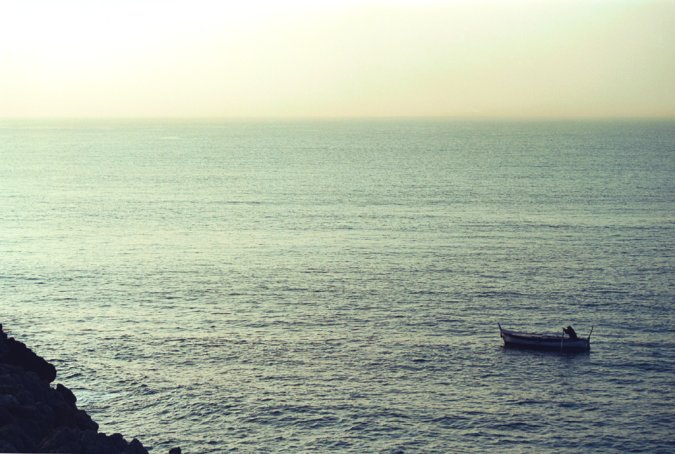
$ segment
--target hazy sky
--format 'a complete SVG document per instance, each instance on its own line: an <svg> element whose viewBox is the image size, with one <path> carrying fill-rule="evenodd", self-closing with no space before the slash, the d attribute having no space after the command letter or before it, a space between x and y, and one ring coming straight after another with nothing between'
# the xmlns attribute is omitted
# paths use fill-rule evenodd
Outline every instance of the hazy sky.
<svg viewBox="0 0 675 454"><path fill-rule="evenodd" d="M536 117L603 116L618 117L675 116L675 1L570 0L532 1L428 1L176 0L0 0L0 117L193 117L498 116Z"/></svg>

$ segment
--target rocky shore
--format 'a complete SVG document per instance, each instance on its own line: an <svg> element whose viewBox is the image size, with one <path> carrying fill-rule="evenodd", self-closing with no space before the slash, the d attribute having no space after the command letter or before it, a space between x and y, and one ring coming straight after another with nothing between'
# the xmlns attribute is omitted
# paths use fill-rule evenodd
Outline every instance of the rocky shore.
<svg viewBox="0 0 675 454"><path fill-rule="evenodd" d="M98 426L84 410L78 409L76 396L62 384L50 385L56 378L56 368L20 342L6 335L0 323L0 452L19 452L109 454L148 454L147 450L136 438L129 442L120 434L107 435L98 431Z"/></svg>

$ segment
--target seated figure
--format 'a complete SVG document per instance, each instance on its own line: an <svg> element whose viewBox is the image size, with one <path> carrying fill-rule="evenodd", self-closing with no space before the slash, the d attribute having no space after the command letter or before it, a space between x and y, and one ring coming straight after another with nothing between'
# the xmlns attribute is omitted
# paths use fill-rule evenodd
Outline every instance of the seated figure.
<svg viewBox="0 0 675 454"><path fill-rule="evenodd" d="M568 335L571 339L577 339L578 337L574 329L573 329L569 324L567 328L563 328L563 332Z"/></svg>

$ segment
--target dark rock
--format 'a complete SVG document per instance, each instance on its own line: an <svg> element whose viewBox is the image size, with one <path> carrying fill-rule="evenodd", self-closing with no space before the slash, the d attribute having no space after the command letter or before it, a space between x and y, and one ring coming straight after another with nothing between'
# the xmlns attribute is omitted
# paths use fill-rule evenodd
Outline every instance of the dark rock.
<svg viewBox="0 0 675 454"><path fill-rule="evenodd" d="M4 453L19 452L18 448L6 441L0 439L0 452Z"/></svg>
<svg viewBox="0 0 675 454"><path fill-rule="evenodd" d="M182 454L181 448L179 447L175 447L171 449L170 448L169 454Z"/></svg>
<svg viewBox="0 0 675 454"><path fill-rule="evenodd" d="M55 389L56 389L57 393L61 394L62 397L69 403L70 403L74 408L77 400L76 397L72 392L72 391L63 385L58 383Z"/></svg>
<svg viewBox="0 0 675 454"><path fill-rule="evenodd" d="M77 431L69 427L61 427L61 428L54 430L42 443L40 447L40 451L45 452L78 452L79 450L76 441L78 437L77 435Z"/></svg>
<svg viewBox="0 0 675 454"><path fill-rule="evenodd" d="M99 426L84 410L78 409L75 421L77 426L78 427L83 430L90 430L95 432L98 431Z"/></svg>
<svg viewBox="0 0 675 454"><path fill-rule="evenodd" d="M10 423L14 418L9 409L5 407L0 404L0 426L4 426L6 424ZM0 452L7 452L5 451L4 451L0 450Z"/></svg>
<svg viewBox="0 0 675 454"><path fill-rule="evenodd" d="M0 394L0 408L11 408L19 406L20 404L19 402L15 396L10 394Z"/></svg>
<svg viewBox="0 0 675 454"><path fill-rule="evenodd" d="M56 371L54 367L29 349L22 343L6 336L0 324L0 452L64 452L90 454L149 454L138 440L127 442L121 434L106 435L98 432L98 426L85 411L77 408L77 399L71 390L59 383L54 389L48 384L56 378Z"/></svg>
<svg viewBox="0 0 675 454"><path fill-rule="evenodd" d="M6 424L0 427L0 440L12 445L17 449L8 452L33 452L34 445L31 438L23 429L19 424L15 423Z"/></svg>
<svg viewBox="0 0 675 454"><path fill-rule="evenodd" d="M0 362L7 364L14 365L36 374L43 380L50 383L56 378L56 371L55 367L34 353L21 342L17 341L13 338L5 338L1 338L0 347Z"/></svg>
<svg viewBox="0 0 675 454"><path fill-rule="evenodd" d="M111 443L115 443L116 447L122 448L126 448L127 443L126 442L123 437L120 433L115 433L107 437L110 439Z"/></svg>
<svg viewBox="0 0 675 454"><path fill-rule="evenodd" d="M142 454L146 452L145 448L143 446L140 441L135 438L129 443L129 447L127 451L128 454Z"/></svg>

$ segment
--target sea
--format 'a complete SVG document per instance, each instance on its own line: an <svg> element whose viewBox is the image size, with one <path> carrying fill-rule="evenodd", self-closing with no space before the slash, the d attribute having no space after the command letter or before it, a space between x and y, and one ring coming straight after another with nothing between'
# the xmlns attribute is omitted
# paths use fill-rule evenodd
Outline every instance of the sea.
<svg viewBox="0 0 675 454"><path fill-rule="evenodd" d="M138 438L154 454L179 445L185 453L260 452L442 453L675 452L675 120L474 120L438 119L252 120L103 119L91 120L0 120L0 322L7 331L58 367L57 382L69 387L103 432ZM592 331L590 353L570 354L504 350L497 325L518 331L558 333L569 324L584 338Z"/></svg>

